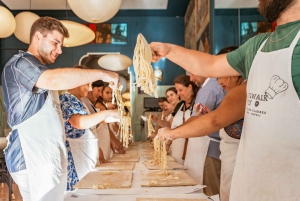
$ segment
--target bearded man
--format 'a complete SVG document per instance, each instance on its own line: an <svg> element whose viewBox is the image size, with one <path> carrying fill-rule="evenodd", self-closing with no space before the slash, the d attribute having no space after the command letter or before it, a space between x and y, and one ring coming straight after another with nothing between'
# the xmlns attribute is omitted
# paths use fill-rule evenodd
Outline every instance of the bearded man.
<svg viewBox="0 0 300 201"><path fill-rule="evenodd" d="M205 77L243 76L247 81L247 98L244 125L233 176L230 197L230 201L237 201L262 200L266 201L287 200L298 200L300 196L300 159L299 155L300 147L299 143L300 137L299 133L300 127L300 51L300 0L259 0L259 11L271 22L276 21L278 25L273 33L262 33L250 39L238 49L227 54L215 56L170 44L154 42L149 45L154 50L153 61L158 61L161 57L165 57L182 67L192 74ZM179 137L196 137L201 131L198 125L202 117L171 131L166 130L158 133L165 138ZM241 118L241 115L233 111L228 117L234 122ZM185 130L184 134L180 134L182 130Z"/></svg>

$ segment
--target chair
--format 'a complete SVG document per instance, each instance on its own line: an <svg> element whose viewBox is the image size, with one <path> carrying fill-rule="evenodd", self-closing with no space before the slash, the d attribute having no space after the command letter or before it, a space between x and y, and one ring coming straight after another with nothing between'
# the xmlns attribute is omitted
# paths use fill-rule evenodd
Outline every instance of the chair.
<svg viewBox="0 0 300 201"><path fill-rule="evenodd" d="M12 181L13 181L11 176L9 172L6 167L5 159L4 158L0 158L0 176L1 184L1 188L3 188L4 182L7 183L9 192L9 201L11 201L15 199L15 197L12 190Z"/></svg>

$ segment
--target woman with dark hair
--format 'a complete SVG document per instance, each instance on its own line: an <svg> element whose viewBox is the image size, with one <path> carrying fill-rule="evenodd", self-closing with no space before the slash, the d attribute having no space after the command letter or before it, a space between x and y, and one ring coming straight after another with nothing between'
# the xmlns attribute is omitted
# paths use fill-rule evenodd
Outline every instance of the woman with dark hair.
<svg viewBox="0 0 300 201"><path fill-rule="evenodd" d="M171 129L173 129L181 125L190 118L191 115L193 110L194 99L195 99L197 92L199 88L196 86L194 82L190 81L190 76L186 75L180 75L174 79L175 87L177 91L177 93L181 100L176 106L172 114L172 116L170 120L171 124ZM183 137L182 139L178 139L171 141L167 144L167 148L170 147L170 146L172 142L171 150L171 154L174 159L179 163L182 164L184 163L186 147L187 145L186 141Z"/></svg>
<svg viewBox="0 0 300 201"><path fill-rule="evenodd" d="M108 129L110 138L110 145L112 146L107 147L107 143L105 143L105 150L103 150L104 154L106 160L108 160L112 154L111 149L112 147L112 151L115 152L115 150L120 154L125 154L126 152L122 144L118 138L117 139L119 127L116 121L115 123L111 123L107 124ZM105 82L104 81L102 94L99 96L95 104L96 109L100 111L109 110L107 109L113 108L117 108L111 103L112 101L112 90L109 86L109 83Z"/></svg>

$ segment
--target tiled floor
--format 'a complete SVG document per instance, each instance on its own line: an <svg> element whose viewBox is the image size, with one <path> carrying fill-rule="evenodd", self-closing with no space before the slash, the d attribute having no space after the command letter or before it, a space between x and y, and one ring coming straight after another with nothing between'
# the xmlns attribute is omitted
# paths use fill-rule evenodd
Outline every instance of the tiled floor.
<svg viewBox="0 0 300 201"><path fill-rule="evenodd" d="M4 188L0 188L0 201L8 201L8 187L5 183L4 186ZM22 198L19 192L18 188L16 184L13 184L13 191L15 198L15 200L13 201L22 201ZM2 186L0 183L0 187Z"/></svg>

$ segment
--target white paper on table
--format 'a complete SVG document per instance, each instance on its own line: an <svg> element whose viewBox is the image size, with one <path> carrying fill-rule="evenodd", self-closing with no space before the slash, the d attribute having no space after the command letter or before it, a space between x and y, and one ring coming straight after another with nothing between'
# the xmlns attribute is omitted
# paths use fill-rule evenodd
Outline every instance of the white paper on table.
<svg viewBox="0 0 300 201"><path fill-rule="evenodd" d="M77 189L73 192L75 193L93 195L104 194L108 194L113 195L111 194L120 195L171 195L175 192L178 194L185 194L194 192L202 189L206 186L200 185L196 185L194 186L190 186L170 187L148 187L121 189L100 189L96 190L92 189Z"/></svg>
<svg viewBox="0 0 300 201"><path fill-rule="evenodd" d="M85 195L72 192L68 191L70 192L66 192L64 197L64 201L88 201L86 200L91 201L96 201L101 200L99 199L103 196L99 195Z"/></svg>

